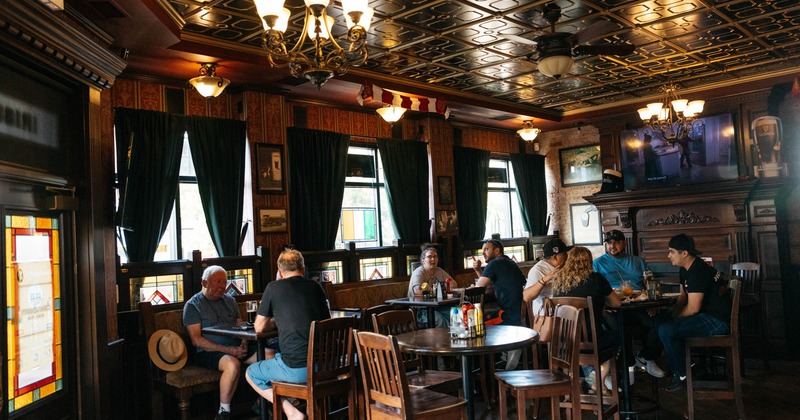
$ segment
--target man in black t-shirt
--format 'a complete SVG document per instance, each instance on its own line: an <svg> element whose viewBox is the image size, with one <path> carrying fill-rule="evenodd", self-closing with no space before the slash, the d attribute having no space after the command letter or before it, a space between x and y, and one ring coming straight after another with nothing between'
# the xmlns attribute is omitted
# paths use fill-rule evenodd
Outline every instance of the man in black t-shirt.
<svg viewBox="0 0 800 420"><path fill-rule="evenodd" d="M729 321L732 302L728 289L717 284L717 271L700 258L696 257L701 253L695 248L694 239L684 234L678 234L670 240L668 257L673 265L680 267L679 273L681 288L681 294L678 299L672 320L659 326L659 334L670 362L674 376L672 381L666 388L669 392L681 389L685 384L686 373L685 356L685 338L713 336L729 332Z"/></svg>
<svg viewBox="0 0 800 420"><path fill-rule="evenodd" d="M280 254L277 263L280 280L269 283L264 292L257 314L254 327L257 332L269 331L277 328L278 332L280 353L276 354L274 358L255 363L247 369L246 379L256 392L271 402L274 400L270 382L277 381L300 383L306 382L307 378L306 366L311 322L318 320L328 319L330 315L326 302L326 296L320 284L313 280L305 278L305 269L303 255L297 250L285 250ZM286 399L283 402L283 409L288 419L302 419L306 416Z"/></svg>

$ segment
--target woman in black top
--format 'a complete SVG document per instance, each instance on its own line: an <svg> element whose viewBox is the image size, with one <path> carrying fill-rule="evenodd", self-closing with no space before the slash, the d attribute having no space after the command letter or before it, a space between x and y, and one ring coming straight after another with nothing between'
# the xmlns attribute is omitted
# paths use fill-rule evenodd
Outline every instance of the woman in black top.
<svg viewBox="0 0 800 420"><path fill-rule="evenodd" d="M603 275L593 271L592 264L592 254L586 247L574 247L569 251L566 263L553 277L553 296L592 297L595 325L586 326L591 329L591 334L597 341L599 349L619 346L621 340L617 332L606 325L603 314L605 307L618 308L622 302ZM609 362L607 360L601 367L601 379L600 383L604 383L604 379L610 370Z"/></svg>

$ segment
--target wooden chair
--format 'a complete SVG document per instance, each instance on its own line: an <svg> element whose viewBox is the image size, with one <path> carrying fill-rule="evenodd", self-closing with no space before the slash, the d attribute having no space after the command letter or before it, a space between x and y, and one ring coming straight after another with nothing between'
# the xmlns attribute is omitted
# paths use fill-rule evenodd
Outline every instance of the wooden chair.
<svg viewBox="0 0 800 420"><path fill-rule="evenodd" d="M327 400L329 396L347 394L349 419L356 420L356 382L354 376L354 356L353 329L356 320L351 317L341 317L312 322L310 328L307 364L307 383L295 383L272 381L274 399L273 408L274 419L282 419L282 398L287 397L302 399L307 402L309 420L327 418L329 410Z"/></svg>
<svg viewBox="0 0 800 420"><path fill-rule="evenodd" d="M412 353L401 353L401 359L405 366L409 388L412 390L424 388L438 392L463 395L462 382L462 375L458 372L426 370L420 356ZM412 310L393 310L372 316L373 332L385 335L397 335L411 331L416 331L416 321Z"/></svg>
<svg viewBox="0 0 800 420"><path fill-rule="evenodd" d="M735 400L740 420L746 420L746 416L742 398L739 344L739 307L742 283L739 279L733 279L729 282L732 299L732 305L730 323L730 334L685 339L686 375L686 380L688 400L688 416L690 420L694 419L694 399L712 399ZM694 385L691 370L691 350L700 347L714 347L726 349L727 359L731 366L731 374L727 381L698 381ZM701 385L703 388L695 388L695 385Z"/></svg>
<svg viewBox="0 0 800 420"><path fill-rule="evenodd" d="M747 312L755 314L755 321L752 328L758 331L754 335L758 340L744 340L745 334L740 334L740 351L744 354L744 344L749 341L757 346L766 371L769 371L769 367L765 349L767 342L767 338L766 333L767 329L766 320L763 309L763 302L761 296L761 285L760 264L751 262L734 263L731 267L731 276L742 279L740 298L740 314L746 319L751 318L746 316ZM745 376L745 358L742 354L741 361L742 376Z"/></svg>
<svg viewBox="0 0 800 420"><path fill-rule="evenodd" d="M392 337L370 332L355 332L358 357L366 398L366 419L434 419L438 420L467 418L466 400L449 395L421 388L410 391L405 368L396 339Z"/></svg>
<svg viewBox="0 0 800 420"><path fill-rule="evenodd" d="M590 338L588 327L598 325L595 320L592 297L554 297L550 300L556 305L571 306L581 310L583 314L579 322L581 339L579 361L580 365L591 366L595 369L597 394L581 394L581 410L592 410L597 413L598 419L607 418L613 415L614 419L619 419L619 401L616 362L617 348L613 347L599 350L597 342L594 338L595 330ZM600 373L600 367L605 361L610 361L610 372L612 380L611 397L604 397L602 391L604 386ZM571 403L562 403L561 407L570 408Z"/></svg>
<svg viewBox="0 0 800 420"><path fill-rule="evenodd" d="M378 332L374 329L373 322L373 315L380 314L393 310L395 308L391 305L387 304L381 304L371 307L362 309L360 317L359 328L357 328L361 331L365 331Z"/></svg>
<svg viewBox="0 0 800 420"><path fill-rule="evenodd" d="M540 340L533 344L530 349L530 356L532 368L533 370L542 369L542 363L547 363L547 361L541 359L545 356L548 356L548 342L544 341L540 338ZM522 308L522 319L526 322L529 328L533 328L534 324L534 319L537 314L533 312L532 304L523 302ZM541 406L541 399L534 397L533 402L534 418L538 418ZM523 365L524 370L528 370L527 362L527 358L525 358Z"/></svg>
<svg viewBox="0 0 800 420"><path fill-rule="evenodd" d="M580 337L578 330L580 311L574 307L564 306L558 306L556 310L553 326L553 334L549 354L549 369L503 371L494 374L498 381L500 415L501 419L507 419L506 392L510 391L517 400L517 412L518 418L523 419L527 418L526 407L526 398L538 398L551 397L551 418L560 419L560 402L559 397L563 395L569 396L569 401L572 405L569 417L575 416L580 418L580 400L581 378L579 367Z"/></svg>
<svg viewBox="0 0 800 420"><path fill-rule="evenodd" d="M154 363L150 364L151 375L152 419L163 419L163 393L170 393L177 399L181 420L190 420L191 398L196 394L218 391L221 372L206 369L193 364L194 348L183 325L183 303L160 305L153 305L149 302L140 302L139 307L147 342L157 330L166 329L173 331L182 337L190 355L189 360L182 369L170 372L161 370Z"/></svg>

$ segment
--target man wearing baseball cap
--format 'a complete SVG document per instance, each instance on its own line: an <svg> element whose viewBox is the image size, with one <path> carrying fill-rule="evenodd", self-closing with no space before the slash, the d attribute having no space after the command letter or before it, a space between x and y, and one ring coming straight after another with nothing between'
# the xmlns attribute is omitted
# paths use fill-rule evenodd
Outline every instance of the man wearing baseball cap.
<svg viewBox="0 0 800 420"><path fill-rule="evenodd" d="M593 261L593 269L604 276L609 282L613 288L621 288L621 280L629 280L634 290L644 290L643 273L649 268L640 257L626 254L627 242L625 236L622 231L614 229L604 233L604 245L606 252ZM625 315L626 330L630 330L629 326L639 326L642 331L643 348L640 353L636 354L635 359L626 360L628 367L635 363L635 367L644 368L652 377L663 378L666 373L653 361L661 355L663 347L659 337L654 318L655 312L635 311ZM632 340L626 338L625 343L628 355L633 355Z"/></svg>
<svg viewBox="0 0 800 420"><path fill-rule="evenodd" d="M552 290L550 282L552 275L555 271L563 266L567 259L567 251L572 248L567 246L561 239L556 238L546 242L543 246L543 259L535 264L529 271L523 293L523 299L525 303L532 302L532 309L534 314L538 313L544 304L544 299L552 296Z"/></svg>
<svg viewBox="0 0 800 420"><path fill-rule="evenodd" d="M684 387L686 378L685 339L693 337L703 337L728 333L730 314L732 303L728 287L720 288L716 281L720 278L717 271L697 256L702 253L695 248L694 239L684 234L679 234L670 239L668 257L672 265L679 267L679 278L681 286L681 294L678 298L672 320L659 326L658 331L674 375L671 383L666 387L667 391L675 391Z"/></svg>

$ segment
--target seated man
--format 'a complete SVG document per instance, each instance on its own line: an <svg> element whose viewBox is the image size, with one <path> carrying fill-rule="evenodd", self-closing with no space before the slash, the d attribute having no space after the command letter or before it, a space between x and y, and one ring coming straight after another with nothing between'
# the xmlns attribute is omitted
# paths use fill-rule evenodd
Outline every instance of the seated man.
<svg viewBox="0 0 800 420"><path fill-rule="evenodd" d="M623 233L618 230L610 230L604 234L604 244L606 253L593 260L593 269L604 276L614 288L620 289L622 280L629 280L634 290L644 290L643 274L648 268L644 261L637 256L626 254L627 242ZM644 330L643 347L640 353L635 356L635 363L633 358L632 339L628 338L624 341L629 359L625 361L627 366L635 365L644 368L652 377L663 378L666 373L653 361L660 356L663 349L655 323L656 310L647 312L637 311L625 315L626 332L630 330L627 326L639 327Z"/></svg>
<svg viewBox="0 0 800 420"><path fill-rule="evenodd" d="M218 370L222 372L220 379L220 407L216 419L228 419L230 415L230 404L237 387L242 363L253 363L256 359L256 345L240 339L214 335L202 335L202 328L218 325L242 322L236 300L227 294L227 273L223 267L214 265L207 268L202 275L202 290L190 298L185 304L183 314L183 322L193 344L196 348L195 360L198 365L211 370Z"/></svg>
<svg viewBox="0 0 800 420"><path fill-rule="evenodd" d="M277 328L280 351L271 359L258 362L247 368L246 379L256 392L270 402L274 401L271 385L272 380L299 383L307 382L306 366L310 336L311 321L327 319L331 316L326 303L326 296L320 284L313 280L305 278L304 258L300 252L295 250L284 250L278 258L277 263L280 280L269 283L266 288L255 321L255 331L260 332L270 331ZM288 419L302 419L306 416L286 398L283 402L283 409Z"/></svg>
<svg viewBox="0 0 800 420"><path fill-rule="evenodd" d="M728 333L732 303L731 296L726 284L718 284L718 272L697 256L701 253L695 247L694 241L689 235L679 234L670 239L668 257L674 266L680 267L679 276L681 291L673 315L673 319L660 325L658 331L671 366L674 376L670 384L666 387L667 392L681 389L686 383L685 339L693 337L704 337Z"/></svg>

